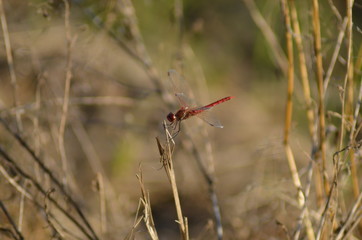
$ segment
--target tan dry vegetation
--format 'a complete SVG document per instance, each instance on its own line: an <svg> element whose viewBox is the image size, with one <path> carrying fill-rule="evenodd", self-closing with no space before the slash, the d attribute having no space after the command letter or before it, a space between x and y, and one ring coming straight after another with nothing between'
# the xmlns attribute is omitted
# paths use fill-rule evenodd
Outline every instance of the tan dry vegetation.
<svg viewBox="0 0 362 240"><path fill-rule="evenodd" d="M317 1L298 5L299 22L295 21L293 1L280 0L280 4L262 1L257 5L249 0L233 3L215 1L215 5L189 2L93 1L30 1L27 5L21 1L1 1L5 10L0 14L2 26L2 47L0 51L0 117L1 121L0 160L0 239L269 239L360 239L360 148L359 96L361 59L360 31L357 17L352 28L352 9L330 3L316 7ZM176 100L169 92L167 70L174 68L185 77L199 102L206 103L224 96L233 95L235 99L214 108L213 113L223 122L224 129L213 128L196 118L182 122L181 132L171 140L162 124L168 112L177 110ZM329 65L331 70L330 82L325 79ZM313 51L313 43L316 49L320 42L322 51ZM356 3L353 17L360 11ZM335 31L328 31L325 26L333 26ZM319 40L318 23L323 36ZM338 30L347 28L345 36ZM335 50L336 66L332 65ZM320 105L326 106L317 113ZM305 85L310 84L310 93Z"/></svg>

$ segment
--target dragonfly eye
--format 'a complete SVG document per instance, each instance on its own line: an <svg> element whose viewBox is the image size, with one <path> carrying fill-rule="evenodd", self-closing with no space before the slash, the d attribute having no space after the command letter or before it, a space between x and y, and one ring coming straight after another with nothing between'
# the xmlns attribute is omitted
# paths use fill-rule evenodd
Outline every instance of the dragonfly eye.
<svg viewBox="0 0 362 240"><path fill-rule="evenodd" d="M173 122L174 122L176 118L174 114L171 112L167 115L167 120L172 123Z"/></svg>

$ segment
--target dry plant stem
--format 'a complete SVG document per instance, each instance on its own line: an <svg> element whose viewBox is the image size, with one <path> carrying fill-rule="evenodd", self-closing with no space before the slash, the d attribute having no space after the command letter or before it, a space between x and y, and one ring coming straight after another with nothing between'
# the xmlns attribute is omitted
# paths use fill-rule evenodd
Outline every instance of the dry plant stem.
<svg viewBox="0 0 362 240"><path fill-rule="evenodd" d="M360 108L362 100L362 75L360 78L360 86L359 90L358 97L356 104L353 120L351 130L352 137L351 135L350 140L356 139L358 132L356 129L357 121L360 110Z"/></svg>
<svg viewBox="0 0 362 240"><path fill-rule="evenodd" d="M321 158L321 170L323 177L325 192L327 195L329 192L329 186L328 179L326 171L326 154L325 131L325 124L324 101L324 97L323 74L323 66L321 48L321 37L319 15L319 7L318 0L313 0L313 24L314 44L314 48L316 60L316 75L318 90L318 106L319 128L319 150Z"/></svg>
<svg viewBox="0 0 362 240"><path fill-rule="evenodd" d="M19 217L18 221L19 231L22 231L22 227L24 214L24 209L25 195L26 194L22 193L20 199L19 213ZM23 185L24 190L27 183L27 181L25 181Z"/></svg>
<svg viewBox="0 0 362 240"><path fill-rule="evenodd" d="M0 165L0 171L1 173L8 182L21 194L28 199L33 202L36 207L42 212L46 212L46 208L45 211L42 205L39 204L41 203L36 202L32 195L25 189L16 182L7 172L1 164ZM54 216L50 213L46 213L48 214L45 214L47 219L49 217L54 219ZM51 229L54 231L56 231L53 225L47 220Z"/></svg>
<svg viewBox="0 0 362 240"><path fill-rule="evenodd" d="M27 180L44 196L48 196L48 195L47 191L42 188L41 184L28 174L24 172L8 154L0 147L0 154L6 162L12 166L19 174ZM92 237L84 227L65 209L59 204L56 200L49 196L48 199L72 222L77 226L79 230L83 232L87 237L89 239L98 239L94 232L94 237ZM79 206L75 207L76 211L78 209L79 211ZM73 204L74 204L71 200L71 199L67 199ZM94 231L91 228L90 231ZM64 194L66 198L67 196L66 195ZM90 225L89 226L87 225L88 229Z"/></svg>
<svg viewBox="0 0 362 240"><path fill-rule="evenodd" d="M330 239L333 231L333 227L335 220L335 216L337 211L338 199L338 190L337 186L338 182L338 176L342 166L340 163L340 159L339 154L343 152L348 151L352 146L348 146L334 153L333 158L334 168L333 170L334 174L333 179L333 183L327 199L327 202L325 206L324 211L320 220L319 227L317 233L317 239ZM346 159L347 155L344 156L343 163Z"/></svg>
<svg viewBox="0 0 362 240"><path fill-rule="evenodd" d="M317 235L316 239L319 240L319 239L326 240L331 239L331 237L333 230L333 224L334 224L337 205L337 183L338 182L334 181L332 186L330 189L329 195L327 199L327 202L325 206L324 211L322 215L317 233ZM338 174L334 175L337 176Z"/></svg>
<svg viewBox="0 0 362 240"><path fill-rule="evenodd" d="M357 59L355 65L355 67L354 68L357 74L357 75L361 75L362 71L362 41L359 46L358 54L356 58Z"/></svg>
<svg viewBox="0 0 362 240"><path fill-rule="evenodd" d="M39 156L40 155L41 143L41 137L39 123L39 116L37 113L32 119L33 124L34 140L34 148L35 154ZM35 96L35 110L36 112L40 112L41 102L41 87L44 81L45 80L43 76L40 76L36 87ZM40 170L38 164L35 163L34 165L35 171L35 175L37 180L40 181L41 177ZM36 71L40 71L38 67Z"/></svg>
<svg viewBox="0 0 362 240"><path fill-rule="evenodd" d="M337 179L340 168L339 165L339 159L338 155L339 153L344 151L345 150L341 150L333 155L334 165L334 177L332 186L328 195L328 197L321 218L319 222L319 226L317 232L316 238L317 240L322 239L329 239L332 231L333 230L333 226L332 226L334 218L335 212L336 207L337 195L335 192L337 191ZM334 157L337 156L337 158Z"/></svg>
<svg viewBox="0 0 362 240"><path fill-rule="evenodd" d="M17 236L16 240L17 239L23 240L24 238L20 231L19 230L11 216L7 210L5 206L1 200L0 201L0 207L7 219L10 224L14 230Z"/></svg>
<svg viewBox="0 0 362 240"><path fill-rule="evenodd" d="M182 237L182 239L187 240L189 239L188 230L188 226L187 228L186 222L183 216L177 187L176 182L175 172L174 172L172 156L174 144L172 138L169 137L171 136L167 128L167 124L164 120L163 125L165 131L166 141L166 146L162 147L157 137L157 141L158 145L161 155L161 160L163 164L166 173L168 177L171 184L171 186L174 198L176 210L178 218L178 224L179 224ZM170 145L173 144L172 146Z"/></svg>
<svg viewBox="0 0 362 240"><path fill-rule="evenodd" d="M62 112L59 129L58 142L62 163L63 171L66 176L66 180L68 178L70 173L68 167L67 159L65 150L64 141L64 133L67 120L69 101L70 84L72 77L72 47L76 38L72 39L70 25L69 21L70 13L70 8L68 0L64 0L65 8L65 26L67 46L67 54L66 73L65 80L64 99L62 107Z"/></svg>
<svg viewBox="0 0 362 240"><path fill-rule="evenodd" d="M136 54L145 67L146 72L150 78L156 88L160 90L162 89L159 76L157 70L153 65L152 60L149 55L143 40L142 35L139 28L137 19L132 1L128 0L121 0L117 2L119 2L121 11L125 17L135 44Z"/></svg>
<svg viewBox="0 0 362 240"><path fill-rule="evenodd" d="M134 234L135 231L138 226L142 220L143 219L142 215L141 217L138 217L140 210L142 201L140 198L138 205L135 218L134 223L131 230L130 231L125 238L125 240L128 240L135 239Z"/></svg>
<svg viewBox="0 0 362 240"><path fill-rule="evenodd" d="M282 72L286 75L287 75L287 65L288 63L286 58L277 38L265 19L264 18L261 14L256 5L254 1L255 0L243 0L251 15L255 23L258 27L264 36L267 42L269 43L271 51L273 52L273 56L278 64Z"/></svg>
<svg viewBox="0 0 362 240"><path fill-rule="evenodd" d="M314 160L315 150L318 144L317 141L317 134L315 124L315 119L310 92L309 78L306 63L306 57L305 57L301 31L300 30L299 22L296 8L294 0L289 1L292 22L293 26L293 30L295 34L293 34L296 45L297 46L301 79L302 83L304 96L306 105L306 112L308 121L308 125L311 138L312 142L312 157ZM318 168L316 168L318 172L315 174L316 188L316 195L318 200L318 204L321 204L323 196L322 187L320 187L322 184L322 179L320 174Z"/></svg>
<svg viewBox="0 0 362 240"><path fill-rule="evenodd" d="M27 192L23 187L19 185L15 179L11 177L2 165L0 165L0 172L9 183L20 193L24 196L28 198L29 200L34 201L34 200L30 193Z"/></svg>
<svg viewBox="0 0 362 240"><path fill-rule="evenodd" d="M42 160L38 157L35 153L23 139L6 124L4 120L0 118L0 121L7 131L13 135L13 136L24 149L30 154L33 159L39 166L42 170L60 190L61 192L74 208L86 226L93 235L90 239L98 239L98 238L90 224L86 218L78 205L75 201L66 190L59 180L55 177L50 169L46 167ZM0 148L0 152L2 156L6 159L12 159ZM20 171L24 173L27 179L31 180L31 182L36 183L36 181L26 174L19 168ZM70 218L75 219L69 215L67 211L64 210L64 213ZM76 225L81 227L83 230L83 227L74 219ZM89 236L87 232L85 231L86 235ZM14 161L9 161L14 164ZM39 184L40 189L42 189L40 186Z"/></svg>
<svg viewBox="0 0 362 240"><path fill-rule="evenodd" d="M348 17L344 18L341 28L339 32L335 48L333 53L332 58L325 76L324 81L324 93L326 93L330 80L331 76L335 66L335 64L339 55L340 50L343 38L344 38L345 33L347 25L347 18Z"/></svg>
<svg viewBox="0 0 362 240"><path fill-rule="evenodd" d="M336 6L334 5L333 0L328 0L328 2L334 14L340 22L341 20L342 22L342 18Z"/></svg>
<svg viewBox="0 0 362 240"><path fill-rule="evenodd" d="M294 68L293 49L292 36L290 30L290 19L289 10L287 5L286 0L281 0L284 17L285 23L285 28L286 28L285 32L287 48L288 64L287 74L288 82L287 94L286 113L285 117L284 140L284 145L287 146L289 145L289 134L291 126L292 116L293 104L292 99L294 88ZM288 154L287 157L289 157ZM287 160L290 161L290 159Z"/></svg>
<svg viewBox="0 0 362 240"><path fill-rule="evenodd" d="M102 174L101 173L97 173L97 178L98 188L100 203L100 228L101 236L104 236L107 231L107 223L106 225L107 220L106 209L106 205L105 188Z"/></svg>
<svg viewBox="0 0 362 240"><path fill-rule="evenodd" d="M276 224L283 230L285 237L285 239L290 240L291 240L289 232L287 227L283 224L277 220L276 219Z"/></svg>
<svg viewBox="0 0 362 240"><path fill-rule="evenodd" d="M20 194L28 199L33 202L36 207L40 209L40 211L44 212L43 206L42 206L37 202L35 201L33 197L29 192L17 183L17 181L9 175L2 165L0 163L0 172L9 183L17 190ZM52 229L53 229L53 225L49 224L51 228ZM51 217L52 216L49 212L49 216ZM47 219L47 216L46 217Z"/></svg>
<svg viewBox="0 0 362 240"><path fill-rule="evenodd" d="M318 141L314 138L316 137L315 132L316 134L314 123L314 114L312 106L312 101L310 93L310 88L309 81L308 72L306 64L306 58L304 52L302 37L299 24L298 17L295 5L295 0L289 0L292 24L293 24L294 38L296 44L299 61L300 72L303 89L306 106L309 130L313 142Z"/></svg>
<svg viewBox="0 0 362 240"><path fill-rule="evenodd" d="M352 124L355 119L353 117L353 96L354 84L353 77L354 73L353 62L352 55L353 57L353 33L352 29L353 25L352 18L352 14L353 0L347 0L347 16L348 22L347 26L348 51L347 76L348 80L347 84L346 115L347 118ZM359 188L357 168L356 161L353 148L351 148L349 154L350 155L351 169L352 187L355 198L358 198L360 190ZM353 146L354 140L355 142L353 127L352 128L349 137L349 144Z"/></svg>
<svg viewBox="0 0 362 240"><path fill-rule="evenodd" d="M297 229L294 234L294 238L292 239L298 240L302 229L302 223L304 220L305 226L306 224L306 229L308 236L312 235L314 239L314 233L312 224L310 220L310 216L309 211L307 205L307 200L309 196L312 179L313 171L314 160L311 159L308 167L307 176L307 180L306 189L304 194L305 202L302 208L302 209L297 227Z"/></svg>
<svg viewBox="0 0 362 240"><path fill-rule="evenodd" d="M359 222L360 219L357 221L356 221L358 217L360 218L361 216L361 211L362 193L360 193L355 203L349 213L344 223L340 229L336 238L334 239L336 240L345 239L346 235L353 230L352 226L354 222ZM354 228L356 226L355 224Z"/></svg>
<svg viewBox="0 0 362 240"><path fill-rule="evenodd" d="M11 84L13 88L13 99L14 105L16 108L19 104L18 93L18 87L14 64L10 39L8 30L7 26L7 22L4 8L3 4L3 0L0 0L0 16L2 27L6 52L7 60L9 69ZM16 112L16 120L18 131L22 132L22 123L21 119L20 112Z"/></svg>
<svg viewBox="0 0 362 240"><path fill-rule="evenodd" d="M286 0L281 0L285 23L285 33L287 46L288 68L287 74L288 80L288 87L286 108L285 123L284 138L284 142L286 154L289 166L292 176L293 182L298 192L298 204L300 208L305 207L305 197L302 191L302 187L300 179L298 173L293 153L289 143L289 135L291 127L292 116L293 106L292 98L294 89L294 65L293 46L291 30L291 22L289 10ZM308 216L304 220L307 232L308 239L315 239L314 234L311 223ZM306 216L310 215L307 212Z"/></svg>
<svg viewBox="0 0 362 240"><path fill-rule="evenodd" d="M142 198L140 200L144 208L143 220L144 220L147 229L149 233L152 240L156 240L160 239L158 237L157 230L156 230L152 214L151 204L149 194L146 190L144 185L142 172L141 168L141 164L139 167L139 172L136 176L139 182L141 189Z"/></svg>

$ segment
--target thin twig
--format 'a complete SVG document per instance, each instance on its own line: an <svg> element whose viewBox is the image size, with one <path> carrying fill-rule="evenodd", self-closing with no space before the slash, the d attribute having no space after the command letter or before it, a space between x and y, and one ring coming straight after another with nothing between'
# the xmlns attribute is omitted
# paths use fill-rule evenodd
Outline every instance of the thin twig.
<svg viewBox="0 0 362 240"><path fill-rule="evenodd" d="M24 238L22 234L19 230L11 216L7 210L5 206L1 200L0 201L0 207L3 212L5 215L8 221L14 230L18 237L18 239L23 240Z"/></svg>
<svg viewBox="0 0 362 240"><path fill-rule="evenodd" d="M339 21L342 21L342 19L341 15L338 10L336 6L334 5L333 0L328 0L329 5L331 8L334 14Z"/></svg>
<svg viewBox="0 0 362 240"><path fill-rule="evenodd" d="M309 238L314 239L314 234L312 224L309 217L309 212L307 202L309 196L312 179L313 171L313 160L310 160L310 162L308 166L307 176L307 180L306 189L304 193L305 202L302 208L296 230L294 234L294 238L292 238L296 240L299 239L300 234L302 227L302 222L304 222L306 226L306 230L309 237Z"/></svg>
<svg viewBox="0 0 362 240"><path fill-rule="evenodd" d="M68 168L68 161L66 155L64 143L64 133L67 120L69 103L70 85L72 77L72 49L76 38L72 38L69 20L70 14L70 6L68 0L63 0L65 5L65 16L64 16L66 36L67 46L67 57L65 82L64 95L61 118L59 127L58 142L59 151L61 156L63 171L66 176L65 180L70 176L70 172Z"/></svg>
<svg viewBox="0 0 362 240"><path fill-rule="evenodd" d="M279 43L276 36L269 25L260 12L257 7L254 0L243 0L251 15L255 23L262 33L269 44L274 57L280 69L284 74L285 75L287 75L287 60L285 55L283 52L282 48Z"/></svg>
<svg viewBox="0 0 362 240"><path fill-rule="evenodd" d="M35 204L36 207L40 209L41 212L46 212L42 206L37 202L36 202L34 197L23 187L17 183L17 181L8 174L4 167L0 164L0 171L1 173L8 182L23 196L25 197ZM56 231L51 224L50 227L54 230L52 231ZM49 214L52 218L52 214L50 212ZM47 215L46 213L45 215ZM46 217L47 219L47 216Z"/></svg>
<svg viewBox="0 0 362 240"><path fill-rule="evenodd" d="M20 199L19 213L19 217L18 221L19 231L23 230L22 229L23 220L24 216L24 207L25 199L25 195L26 194L22 193ZM25 189L27 182L26 180L23 185L24 190Z"/></svg>
<svg viewBox="0 0 362 240"><path fill-rule="evenodd" d="M104 183L103 176L101 173L97 173L97 182L99 195L100 201L100 228L101 236L105 236L105 234L107 231L107 220L106 203L105 188Z"/></svg>
<svg viewBox="0 0 362 240"><path fill-rule="evenodd" d="M43 189L43 188L40 183L35 180L35 179L25 172L16 163L3 149L4 148L0 147L0 154L4 160L14 168L20 175L26 179L41 193L45 196L47 195L47 191ZM79 221L74 218L70 213L59 204L56 200L51 197L49 197L49 199L66 217L78 227L80 231L81 231L86 235L88 239L98 239L94 233L95 237L92 237L82 225ZM83 222L84 220L86 221L85 223L90 231L94 230L93 229L89 229L90 227L89 223L86 220L82 218ZM75 204L71 199L68 199L73 206ZM79 207L77 205L75 208L79 214L78 210L80 211ZM81 213L80 217L84 217L82 213Z"/></svg>
<svg viewBox="0 0 362 240"><path fill-rule="evenodd" d="M159 239L155 225L152 214L151 204L149 194L146 190L144 185L142 172L141 168L141 164L139 167L139 172L136 176L140 184L142 197L140 201L142 204L144 208L144 214L143 218L147 229L150 236L152 240L157 240ZM134 226L136 225L135 223Z"/></svg>
<svg viewBox="0 0 362 240"><path fill-rule="evenodd" d="M143 219L142 215L141 217L138 217L140 210L142 202L142 201L140 198L138 205L134 221L132 228L128 234L126 235L125 240L128 240L135 239L134 234L135 231L138 226L142 220Z"/></svg>
<svg viewBox="0 0 362 240"><path fill-rule="evenodd" d="M128 0L122 0L118 1L121 11L125 17L125 21L128 25L135 44L137 58L142 62L147 74L154 85L158 90L162 91L161 83L157 69L153 65L152 59L150 57L145 46L141 32L139 28L137 19L132 1Z"/></svg>
<svg viewBox="0 0 362 240"><path fill-rule="evenodd" d="M343 21L342 25L339 32L335 48L332 56L331 61L327 70L326 75L324 79L324 93L326 93L329 83L331 76L335 66L335 64L339 55L339 53L341 46L343 38L344 38L345 32L347 25L347 18L345 17Z"/></svg>
<svg viewBox="0 0 362 240"><path fill-rule="evenodd" d="M360 193L358 197L348 215L342 226L339 231L338 234L335 239L336 240L344 239L344 236L353 229L352 225L355 221L357 213L358 215L358 210L360 209L362 200L362 193Z"/></svg>
<svg viewBox="0 0 362 240"><path fill-rule="evenodd" d="M46 167L42 160L40 159L30 147L24 139L10 128L6 122L1 118L0 117L0 121L7 131L12 134L12 135L25 150L30 154L33 159L40 167L45 174L50 177L51 181L59 188L62 193L71 204L81 218L84 223L92 234L93 235L93 239L98 239L98 238L90 224L86 218L78 205L75 201L66 190L65 188L59 180L55 177L50 169ZM2 151L0 151L1 152L5 154L5 156L7 156L6 152ZM26 176L30 177L35 183L36 181L26 174Z"/></svg>
<svg viewBox="0 0 362 240"><path fill-rule="evenodd" d="M2 27L6 52L7 59L9 70L11 82L11 84L13 88L13 97L14 105L16 108L19 104L18 93L18 87L17 80L15 72L14 62L13 58L12 53L11 43L8 30L4 7L3 4L3 0L0 0L0 16ZM16 115L17 130L21 132L23 128L22 125L21 116L19 112L17 112Z"/></svg>

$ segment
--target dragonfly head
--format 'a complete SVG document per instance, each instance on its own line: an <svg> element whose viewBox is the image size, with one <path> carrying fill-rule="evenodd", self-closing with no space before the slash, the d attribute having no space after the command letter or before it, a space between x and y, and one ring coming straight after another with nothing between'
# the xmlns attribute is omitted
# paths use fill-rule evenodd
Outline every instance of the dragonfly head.
<svg viewBox="0 0 362 240"><path fill-rule="evenodd" d="M174 115L171 111L167 116L167 120L172 123L176 120L176 118L175 113Z"/></svg>

